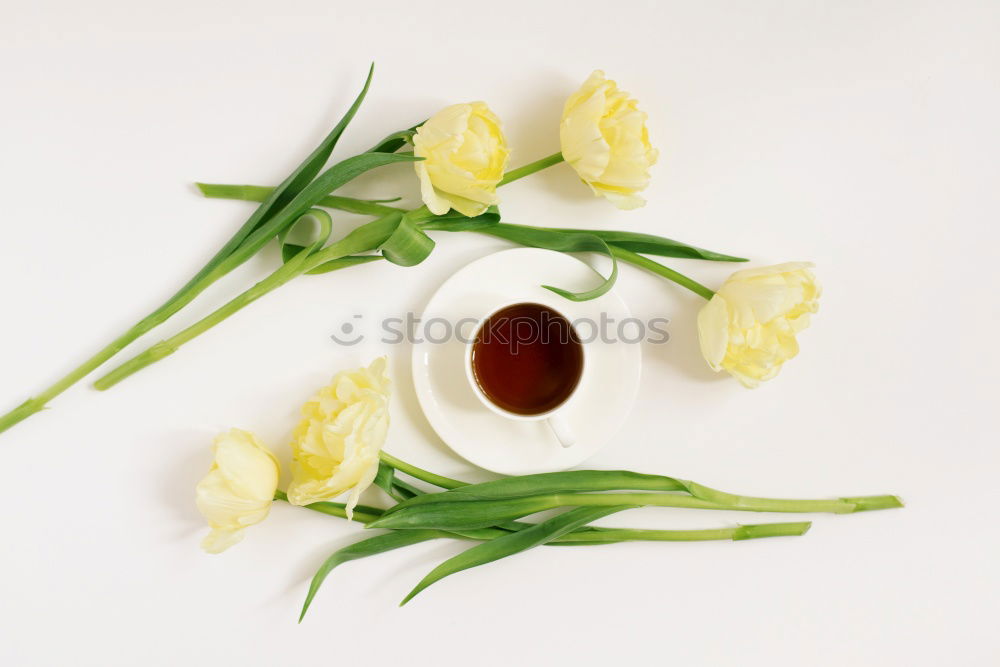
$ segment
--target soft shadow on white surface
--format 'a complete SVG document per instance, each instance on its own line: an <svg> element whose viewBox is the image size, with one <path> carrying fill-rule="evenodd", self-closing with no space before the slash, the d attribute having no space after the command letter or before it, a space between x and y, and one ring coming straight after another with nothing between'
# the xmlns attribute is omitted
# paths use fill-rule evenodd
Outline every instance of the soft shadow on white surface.
<svg viewBox="0 0 1000 667"><path fill-rule="evenodd" d="M364 559L342 563L328 575L314 601L313 616L320 605L338 606L343 603L343 595L338 593L346 580L358 586L356 574L359 565L364 563L366 570L375 569L377 576L369 576L360 585L372 595L380 599L397 597L400 601L424 575L439 564L475 544L471 541L439 539L412 545ZM318 569L335 551L368 538L384 533L384 531L366 530L360 524L344 522L343 530L349 530L348 534L313 548L309 552L299 549L289 561L290 574L285 588L274 591L261 606L279 605L292 610L297 614L312 579ZM387 567L393 553L404 562L404 567Z"/></svg>
<svg viewBox="0 0 1000 667"><path fill-rule="evenodd" d="M579 82L562 72L552 69L540 68L533 73L524 97L517 105L510 108L505 118L504 127L510 143L514 147L510 161L510 167L518 167L560 151L559 138L559 124L565 99L580 86L589 72L582 73ZM559 205L570 204L577 205L593 197L589 187L582 182L571 167L563 162L527 177L533 188L542 189L549 195L559 198ZM512 222L569 227L574 226L551 216L537 212L535 221L511 220ZM500 190L501 197L514 196L512 191L520 186L516 184Z"/></svg>
<svg viewBox="0 0 1000 667"><path fill-rule="evenodd" d="M414 390L411 359L412 355L412 346L408 343L395 346L389 361L394 382L394 389L398 398L396 405L403 408L405 417L413 427L417 429L422 438L422 444L427 444L442 454L448 456L455 456L450 448L444 443L431 426L422 410Z"/></svg>
<svg viewBox="0 0 1000 667"><path fill-rule="evenodd" d="M441 563L476 544L476 542L460 540L441 539L406 547L400 550L405 566L391 571L381 568L383 576L376 577L371 583L372 593L379 593L381 597L395 597L400 600L432 569Z"/></svg>
<svg viewBox="0 0 1000 667"><path fill-rule="evenodd" d="M162 502L182 527L174 538L178 540L190 540L195 533L206 530L205 518L199 513L195 501L195 487L208 471L212 461L211 443L216 433L211 433L206 429L167 430L162 437L145 445L158 447L161 452L174 451L169 455L160 454L162 459L168 464L161 470L162 474L157 481L160 485Z"/></svg>
<svg viewBox="0 0 1000 667"><path fill-rule="evenodd" d="M307 550L300 548L296 549L286 563L287 572L287 587L275 591L267 600L265 605L288 605L290 599L294 598L297 591L302 590L304 585L308 591L308 584L312 579L318 569L328 557L338 550L375 534L365 534L362 527L358 524L353 524L359 529L357 534L339 537L326 544ZM341 568L351 565L349 561L334 569L328 581L341 572ZM337 521L335 517L330 517L331 521ZM349 522L343 520L345 524Z"/></svg>
<svg viewBox="0 0 1000 667"><path fill-rule="evenodd" d="M680 373L685 379L702 383L719 381L729 376L724 373L715 373L708 366L701 353L695 319L696 311L686 315L678 322L671 321L668 327L670 338L667 342L661 344L643 343L643 358L648 361L649 367L643 370L650 373L664 372L671 373ZM701 303L688 305L700 307Z"/></svg>

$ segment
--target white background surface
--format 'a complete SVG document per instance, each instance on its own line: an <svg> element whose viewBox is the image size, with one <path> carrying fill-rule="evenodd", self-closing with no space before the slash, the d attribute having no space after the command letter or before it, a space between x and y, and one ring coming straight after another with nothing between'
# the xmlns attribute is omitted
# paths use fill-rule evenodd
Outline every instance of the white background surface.
<svg viewBox="0 0 1000 667"><path fill-rule="evenodd" d="M646 349L641 398L619 440L591 464L674 474L738 493L811 497L896 492L909 502L905 511L819 517L807 537L738 543L636 544L569 550L543 549L449 578L400 609L395 605L427 570L461 546L434 542L346 566L332 574L303 626L294 623L309 577L327 553L361 534L344 522L283 505L227 554L211 558L197 549L203 531L192 488L210 463L210 437L229 425L252 429L283 454L299 403L335 372L381 350L337 348L327 336L357 312L372 318L419 308L439 283L464 262L506 246L480 237L443 237L429 262L412 270L377 264L297 281L105 395L79 385L54 402L51 410L0 436L3 541L0 550L0 665L352 664L391 660L413 665L450 664L904 665L996 664L998 652L996 377L998 202L998 4L990 2L520 3L96 2L5 2L0 32L3 102L0 106L0 181L2 190L0 399L4 409L23 400L172 292L250 213L248 205L198 198L191 181L273 183L298 162L347 106L372 58L379 64L373 91L340 147L344 156L455 101L486 99L505 122L516 165L556 151L561 102L597 66L641 99L662 156L644 209L626 214L592 197L565 165L502 191L510 221L650 231L751 257L756 264L813 259L826 288L820 313L801 338L803 352L775 381L754 393L706 370L697 353L694 324L699 298L627 268L618 285L636 315L672 317L670 344ZM485 478L449 454L426 427L407 382L408 348L390 349L397 390L388 450L445 474ZM774 518L646 509L606 523L648 527L707 526ZM276 259L270 251L215 288L163 331L173 331L266 272ZM415 178L404 166L355 183L352 193L417 195ZM733 267L675 260L671 263L713 286Z"/></svg>

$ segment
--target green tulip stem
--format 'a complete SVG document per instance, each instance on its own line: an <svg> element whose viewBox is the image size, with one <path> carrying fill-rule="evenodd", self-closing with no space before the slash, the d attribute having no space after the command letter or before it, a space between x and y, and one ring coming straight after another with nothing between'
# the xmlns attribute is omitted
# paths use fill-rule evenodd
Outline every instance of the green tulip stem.
<svg viewBox="0 0 1000 667"><path fill-rule="evenodd" d="M664 277L686 288L710 301L716 292L688 277L655 261L631 251L612 245L610 245L611 251L616 258Z"/></svg>
<svg viewBox="0 0 1000 667"><path fill-rule="evenodd" d="M210 198L247 201L252 202L264 202L274 192L275 188L271 186L216 184L203 183L197 182L196 186L204 197ZM396 208L384 205L399 201L399 197L384 199L365 199L328 195L320 199L315 205L362 215L380 216L393 212Z"/></svg>
<svg viewBox="0 0 1000 667"><path fill-rule="evenodd" d="M302 506L307 509L331 516L347 519L346 505L343 503L321 501ZM353 516L351 520L361 523L366 523L375 519L381 516L384 511L380 509L363 505L357 505L353 510ZM276 490L274 496L274 500L280 501L289 502L287 495L284 491Z"/></svg>
<svg viewBox="0 0 1000 667"><path fill-rule="evenodd" d="M288 283L296 277L316 268L323 263L373 249L385 235L383 227L387 229L398 220L399 211L394 211L359 228L341 240L316 252L312 247L302 250L270 275L207 316L176 334L152 346L143 352L115 368L94 383L94 387L100 390L106 390L138 371L176 352L180 346L200 335L265 295Z"/></svg>
<svg viewBox="0 0 1000 667"><path fill-rule="evenodd" d="M382 462L390 466L415 478L441 488L452 489L468 485L468 483L442 476L417 467L399 459L381 450L379 455Z"/></svg>
<svg viewBox="0 0 1000 667"><path fill-rule="evenodd" d="M890 509L904 507L899 497L890 495L811 500L762 498L725 494L701 488L708 493L697 496L666 493L563 493L493 499L448 500L442 496L442 502L435 502L433 496L428 496L428 502L407 505L387 511L381 518L366 525L368 529L432 529L462 531L506 524L519 518L540 512L562 508L601 507L667 507L692 509L792 513L830 513L839 514Z"/></svg>
<svg viewBox="0 0 1000 667"><path fill-rule="evenodd" d="M139 322L51 386L0 417L0 432L4 431L30 416L46 408L46 404L111 358L133 341L168 317L173 313L162 307Z"/></svg>
<svg viewBox="0 0 1000 667"><path fill-rule="evenodd" d="M353 116L364 95L364 90L350 111L321 145L280 187L290 200L276 211L270 211L278 205L276 200L263 204L201 270L169 299L51 386L0 417L0 433L46 407L47 402L59 395L110 359L136 339L163 323L221 278L254 256L265 244L291 225L316 202L362 173L386 164L413 160L390 154L361 154L338 163L316 176L314 172L308 180L303 177L313 166L318 173L344 128ZM302 184L297 183L297 179L305 179Z"/></svg>
<svg viewBox="0 0 1000 667"><path fill-rule="evenodd" d="M756 524L741 524L729 527L713 529L668 530L598 528L571 532L550 543L557 545L585 544L592 543L596 540L605 540L609 542L636 541L676 541L680 542L693 541L729 540L737 541L760 538L786 536L799 536L805 534L811 526L811 522L787 522Z"/></svg>
<svg viewBox="0 0 1000 667"><path fill-rule="evenodd" d="M564 157L560 151L554 154L507 172L497 186L498 187L505 185L564 161Z"/></svg>
<svg viewBox="0 0 1000 667"><path fill-rule="evenodd" d="M591 545L630 541L675 541L679 542L696 541L727 540L737 541L757 538L804 535L811 526L811 522L779 522L781 523L743 524L724 528L675 530L617 528L584 528L573 531L549 543L555 545ZM509 530L497 529L484 529L477 531L440 531L440 537L459 539L485 540L509 534ZM302 506L306 509L330 516L347 519L346 505L342 503L323 501ZM354 509L352 520L359 523L367 523L381 517L383 509L358 504ZM273 497L277 501L288 502L287 493L278 489Z"/></svg>
<svg viewBox="0 0 1000 667"><path fill-rule="evenodd" d="M285 284L302 273L307 268L298 256L283 265L269 276L207 316L176 334L153 345L143 352L115 368L94 382L94 387L101 391L106 390L138 371L176 352L180 346L201 334L266 294Z"/></svg>
<svg viewBox="0 0 1000 667"><path fill-rule="evenodd" d="M886 509L899 508L902 504L898 497L889 495L830 499L780 499L730 495L724 502L715 502L696 497L666 493L569 493L565 494L555 494L543 499L553 509L558 507L605 506L628 504L647 506L788 513L832 513L839 514Z"/></svg>

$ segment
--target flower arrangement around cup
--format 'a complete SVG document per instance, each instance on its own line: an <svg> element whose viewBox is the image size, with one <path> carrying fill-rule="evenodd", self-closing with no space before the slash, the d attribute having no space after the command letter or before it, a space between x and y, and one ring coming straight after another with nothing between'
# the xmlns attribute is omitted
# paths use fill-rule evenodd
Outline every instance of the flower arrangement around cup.
<svg viewBox="0 0 1000 667"><path fill-rule="evenodd" d="M748 388L774 378L798 352L797 337L817 310L820 290L809 263L797 262L737 271L716 291L650 257L736 262L747 260L656 235L615 230L590 230L517 224L501 220L499 188L565 161L593 194L624 210L639 208L659 154L650 142L646 116L636 100L597 70L567 99L558 131L561 151L509 170L511 150L497 115L482 101L449 105L413 127L393 132L366 151L326 166L342 134L358 111L372 81L373 67L359 95L340 121L305 160L276 187L198 183L203 196L258 202L254 212L223 247L175 294L54 384L0 417L0 433L45 408L50 401L119 354L129 344L168 321L211 286L276 240L283 261L272 273L205 316L102 374L93 385L102 391L174 353L203 332L300 276L322 274L383 260L405 267L422 263L435 248L434 232L487 234L520 245L567 253L592 252L611 258L611 271L588 290L575 292L556 286L543 286L563 298L578 302L602 296L616 283L621 262L650 271L705 298L696 320L702 354L711 370L727 372ZM345 562L433 539L456 539L477 543L434 569L403 599L403 603L444 577L543 545L601 545L627 541L741 540L805 534L809 521L751 524L695 530L660 530L596 527L594 521L632 508L650 506L767 512L846 513L902 507L899 498L889 495L812 500L788 500L734 495L679 478L625 471L580 470L507 477L475 485L444 477L395 458L383 450L390 423L386 361L382 357L366 368L340 373L303 406L301 420L291 436L292 478L285 491L279 490L280 460L250 432L235 428L216 437L212 467L196 488L196 503L211 529L202 544L205 551L218 554L243 540L247 528L263 521L277 500L384 531L333 553L317 570L302 608L303 617L330 571ZM398 205L399 199L366 200L335 193L363 173L400 162L413 164L422 204L411 209ZM363 215L371 219L334 241L332 210ZM360 503L361 495L374 484L393 503L383 508ZM291 242L291 232L306 220L316 224L306 244ZM535 523L524 518L551 509L559 513Z"/></svg>

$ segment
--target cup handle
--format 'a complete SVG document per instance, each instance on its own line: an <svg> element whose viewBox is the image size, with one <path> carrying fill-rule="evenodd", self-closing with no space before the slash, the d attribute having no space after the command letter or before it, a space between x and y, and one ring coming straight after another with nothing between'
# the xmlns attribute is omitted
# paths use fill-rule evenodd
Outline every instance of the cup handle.
<svg viewBox="0 0 1000 667"><path fill-rule="evenodd" d="M564 448L569 448L575 444L576 438L564 416L560 413L556 413L547 418L546 421L555 436Z"/></svg>

